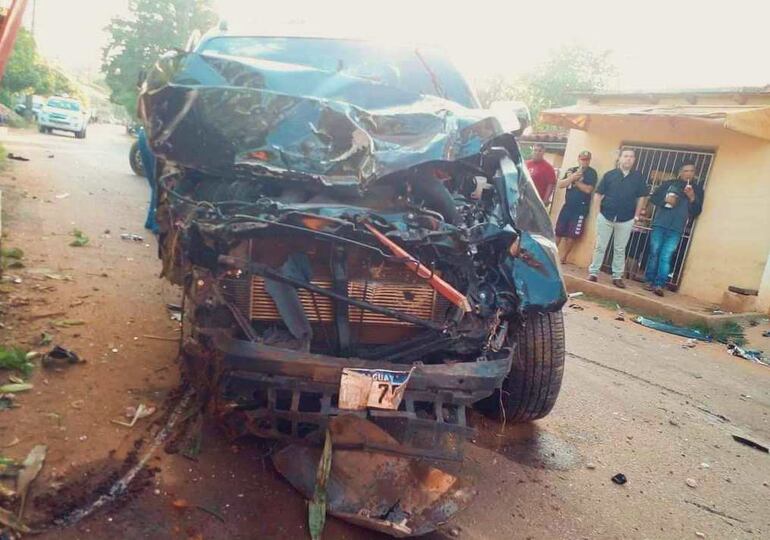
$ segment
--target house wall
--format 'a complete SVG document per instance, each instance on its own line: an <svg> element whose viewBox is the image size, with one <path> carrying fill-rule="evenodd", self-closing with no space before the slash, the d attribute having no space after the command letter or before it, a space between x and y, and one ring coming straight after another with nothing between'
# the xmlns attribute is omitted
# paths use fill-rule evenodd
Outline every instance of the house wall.
<svg viewBox="0 0 770 540"><path fill-rule="evenodd" d="M592 165L600 175L614 167L618 148L622 142L656 145L671 145L715 150L716 155L707 185L703 211L696 224L681 283L680 292L710 302L719 303L729 284L759 290L770 252L770 141L744 135L724 129L720 124L701 120L635 117L605 117L593 116L585 131L571 130L564 158L565 167L577 162L578 152L586 148L593 153ZM590 262L594 245L596 205L592 205L587 230L571 254L570 262L586 268ZM563 203L564 190L558 190L550 213L554 221ZM770 311L770 298L761 301L761 309Z"/></svg>

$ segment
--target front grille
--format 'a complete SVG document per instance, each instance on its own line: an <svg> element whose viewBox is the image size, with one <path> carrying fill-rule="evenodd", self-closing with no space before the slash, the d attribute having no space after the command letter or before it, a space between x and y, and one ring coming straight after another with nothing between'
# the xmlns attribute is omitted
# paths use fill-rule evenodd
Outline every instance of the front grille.
<svg viewBox="0 0 770 540"><path fill-rule="evenodd" d="M362 300L381 307L392 309L426 320L433 319L436 305L436 292L428 285L395 282L355 280L348 283L348 296L353 299ZM251 292L247 312L253 320L280 320L280 316L272 299L266 292L263 278L254 276L251 283ZM334 318L334 308L332 299L298 288L298 294L306 315L311 323L332 323ZM413 326L412 324L377 313L350 306L348 316L350 323L398 326ZM313 285L327 289L333 288L330 280L312 280ZM241 293L241 301L236 303L244 307Z"/></svg>

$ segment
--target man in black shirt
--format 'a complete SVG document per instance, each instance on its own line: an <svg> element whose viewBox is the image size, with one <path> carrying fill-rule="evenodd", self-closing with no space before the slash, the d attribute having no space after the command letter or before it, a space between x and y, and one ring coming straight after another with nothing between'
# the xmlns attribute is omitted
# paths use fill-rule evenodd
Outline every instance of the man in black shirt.
<svg viewBox="0 0 770 540"><path fill-rule="evenodd" d="M635 154L633 149L623 148L618 161L618 167L606 173L598 187L595 196L600 205L600 210L597 220L597 239L592 262L589 268L589 281L597 281L600 268L611 237L613 238L612 281L616 287L626 288L622 279L625 263L625 251L634 225L641 217L649 190L645 180L639 172L633 169Z"/></svg>
<svg viewBox="0 0 770 540"><path fill-rule="evenodd" d="M650 199L656 207L650 235L650 254L647 264L645 278L647 282L644 288L653 292L659 296L664 296L663 288L671 271L671 263L688 221L697 217L702 210L703 192L695 177L695 163L688 161L680 165L678 179L665 181L655 190Z"/></svg>
<svg viewBox="0 0 770 540"><path fill-rule="evenodd" d="M573 247L575 239L581 237L585 224L585 220L590 207L591 194L597 183L598 177L596 170L590 167L591 155L590 151L584 150L578 156L579 166L568 169L563 178L556 187L566 189L565 202L558 216L555 228L556 235L561 254L561 262L565 263L569 254Z"/></svg>

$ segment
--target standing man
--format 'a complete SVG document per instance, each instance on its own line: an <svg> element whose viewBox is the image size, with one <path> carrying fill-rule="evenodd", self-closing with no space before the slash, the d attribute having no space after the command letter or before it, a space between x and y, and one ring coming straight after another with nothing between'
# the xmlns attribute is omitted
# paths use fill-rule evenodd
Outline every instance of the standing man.
<svg viewBox="0 0 770 540"><path fill-rule="evenodd" d="M694 162L686 161L680 165L677 179L665 181L655 190L650 199L656 208L650 235L650 252L645 275L646 283L644 288L659 296L664 296L663 288L671 271L672 259L689 219L694 219L701 213L703 201L703 189L696 183Z"/></svg>
<svg viewBox="0 0 770 540"><path fill-rule="evenodd" d="M549 203L556 184L556 174L554 169L544 158L545 146L540 143L536 143L533 147L533 154L532 159L526 161L526 166L535 185L542 202L546 205Z"/></svg>
<svg viewBox="0 0 770 540"><path fill-rule="evenodd" d="M558 216L555 228L558 246L561 252L561 262L565 263L568 256L574 245L575 239L580 237L584 229L584 223L590 207L591 194L597 184L598 176L596 170L590 167L591 155L590 151L585 150L580 152L578 158L579 166L568 169L563 179L558 183L556 187L566 189L565 202Z"/></svg>
<svg viewBox="0 0 770 540"><path fill-rule="evenodd" d="M634 226L641 218L649 191L646 182L640 173L633 169L635 161L635 151L624 147L620 153L617 168L605 173L596 191L595 197L600 206L600 210L597 220L597 240L592 262L589 268L589 281L596 282L609 241L613 236L612 283L619 288L626 288L622 279L625 263L625 250Z"/></svg>

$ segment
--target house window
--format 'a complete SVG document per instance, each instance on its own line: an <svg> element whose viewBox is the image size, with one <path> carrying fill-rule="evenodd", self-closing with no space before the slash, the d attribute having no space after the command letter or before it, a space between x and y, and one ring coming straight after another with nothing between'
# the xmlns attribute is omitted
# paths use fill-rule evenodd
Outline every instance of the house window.
<svg viewBox="0 0 770 540"><path fill-rule="evenodd" d="M708 151L658 146L646 146L630 143L622 143L622 147L636 150L636 168L645 178L653 192L663 181L676 178L681 162L690 161L695 162L696 172L696 183L705 190L715 155L714 151ZM654 205L648 204L646 216L632 234L626 250L626 277L643 282L649 253L649 239L652 219L655 211ZM683 271L694 229L694 222L689 220L679 245L675 253L668 285L670 289L675 290L680 286ZM611 265L612 250L607 250L603 268L609 272Z"/></svg>

